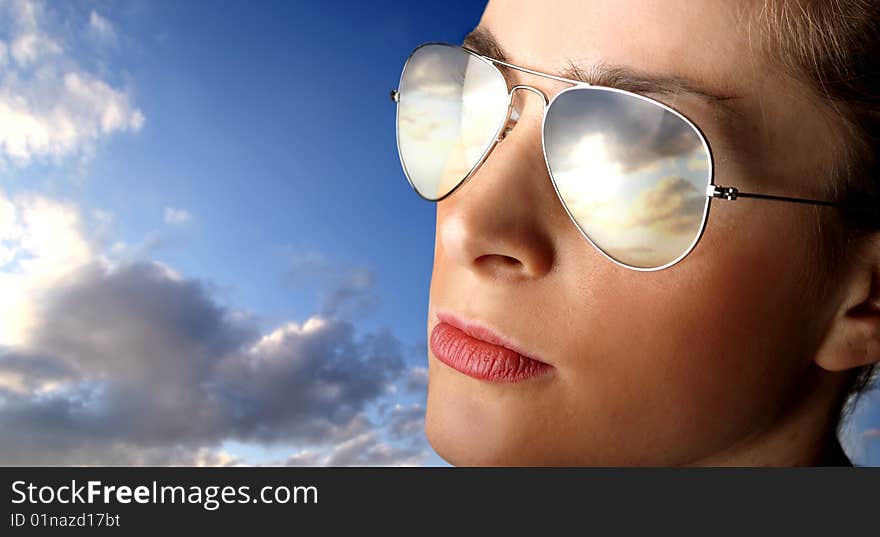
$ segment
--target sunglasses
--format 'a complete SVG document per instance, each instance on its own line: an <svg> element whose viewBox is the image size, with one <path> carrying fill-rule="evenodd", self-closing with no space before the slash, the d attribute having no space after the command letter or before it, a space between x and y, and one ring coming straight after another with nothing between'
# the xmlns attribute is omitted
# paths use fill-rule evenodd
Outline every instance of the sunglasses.
<svg viewBox="0 0 880 537"><path fill-rule="evenodd" d="M841 206L836 202L743 192L734 187L714 185L714 162L711 148L703 132L686 116L658 101L632 92L589 84L509 64L452 44L428 43L417 47L406 60L397 90L390 93L397 105L396 128L399 157L410 186L424 199L437 202L445 198L472 176L517 122L519 112L513 103L516 90L532 91L543 100L542 149L550 180L565 210L585 238L607 258L621 266L640 271L661 270L677 264L694 249L706 227L711 199L755 198L816 205ZM551 99L533 86L519 85L509 88L502 67L570 84Z"/></svg>

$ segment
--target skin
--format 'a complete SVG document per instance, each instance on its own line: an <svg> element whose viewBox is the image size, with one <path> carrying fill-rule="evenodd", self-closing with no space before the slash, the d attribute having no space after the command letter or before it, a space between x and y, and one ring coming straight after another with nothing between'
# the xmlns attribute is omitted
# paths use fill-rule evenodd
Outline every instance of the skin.
<svg viewBox="0 0 880 537"><path fill-rule="evenodd" d="M880 345L876 288L871 283L878 273L878 247L866 248L862 260L831 269L815 248L825 228L817 226L817 208L762 200L714 201L703 238L690 256L671 268L655 272L630 271L607 260L582 237L554 193L540 149L542 101L522 91L522 118L473 177L437 206L436 239L428 321L428 338L442 310L489 327L555 367L551 375L514 384L497 384L471 378L441 363L430 351L426 433L437 454L454 465L820 465L832 441L839 397L853 368L878 360ZM490 30L514 64L557 73L569 58L585 64L608 62L655 73L685 77L726 96L731 114L709 99L688 95L656 96L694 120L705 132L716 154L716 184L731 184L748 191L821 198L824 177L816 171L838 158L839 148L829 144L840 127L829 106L805 84L780 73L751 42L755 1L618 0L558 1L550 5L524 0L490 1L478 26ZM525 74L515 81L537 87L551 97L565 85ZM836 283L818 292L816 275Z"/></svg>

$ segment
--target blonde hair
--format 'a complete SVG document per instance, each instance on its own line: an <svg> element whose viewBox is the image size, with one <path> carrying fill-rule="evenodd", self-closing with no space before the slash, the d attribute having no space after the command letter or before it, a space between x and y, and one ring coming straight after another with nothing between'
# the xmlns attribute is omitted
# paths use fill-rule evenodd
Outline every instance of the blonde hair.
<svg viewBox="0 0 880 537"><path fill-rule="evenodd" d="M826 193L836 199L880 199L880 75L880 0L764 0L755 14L763 38L764 52L786 75L801 80L826 102L836 117L843 133L844 155L833 166L833 176L826 185ZM871 245L862 239L880 230L880 221L842 212L838 216L838 233L827 233L830 243L825 251L833 252L835 260L844 260L860 253L862 248ZM848 390L843 396L841 422L861 395L871 387L876 367L870 364L855 372Z"/></svg>
<svg viewBox="0 0 880 537"><path fill-rule="evenodd" d="M875 195L880 191L880 179L877 175L880 145L880 0L764 0L757 14L763 28L765 52L785 73L803 81L825 100L840 119L846 136L847 156L839 173L839 180L828 185L832 193L844 194L855 189L860 193Z"/></svg>

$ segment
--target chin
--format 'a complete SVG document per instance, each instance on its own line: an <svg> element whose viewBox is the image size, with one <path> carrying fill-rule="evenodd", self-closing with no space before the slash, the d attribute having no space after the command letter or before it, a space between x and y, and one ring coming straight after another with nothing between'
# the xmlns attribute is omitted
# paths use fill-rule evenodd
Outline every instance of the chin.
<svg viewBox="0 0 880 537"><path fill-rule="evenodd" d="M506 449L496 443L480 437L473 431L462 431L439 422L429 411L426 417L426 436L433 450L443 459L451 465L467 467L474 466L519 466L524 464L517 462Z"/></svg>
<svg viewBox="0 0 880 537"><path fill-rule="evenodd" d="M559 460L551 453L546 452L548 446L535 438L548 438L545 434L519 419L474 398L443 396L429 390L425 424L425 433L428 441L435 452L448 463L457 466L543 466L566 465L566 461Z"/></svg>

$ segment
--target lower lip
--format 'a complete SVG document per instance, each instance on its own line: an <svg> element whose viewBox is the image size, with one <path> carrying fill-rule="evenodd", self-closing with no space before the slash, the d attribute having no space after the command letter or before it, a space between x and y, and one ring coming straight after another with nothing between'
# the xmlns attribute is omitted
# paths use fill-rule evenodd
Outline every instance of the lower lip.
<svg viewBox="0 0 880 537"><path fill-rule="evenodd" d="M461 330L445 322L439 322L432 330L430 341L431 350L440 361L458 371L474 378L497 383L513 383L540 376L549 373L553 366L528 358L510 349L475 338Z"/></svg>

